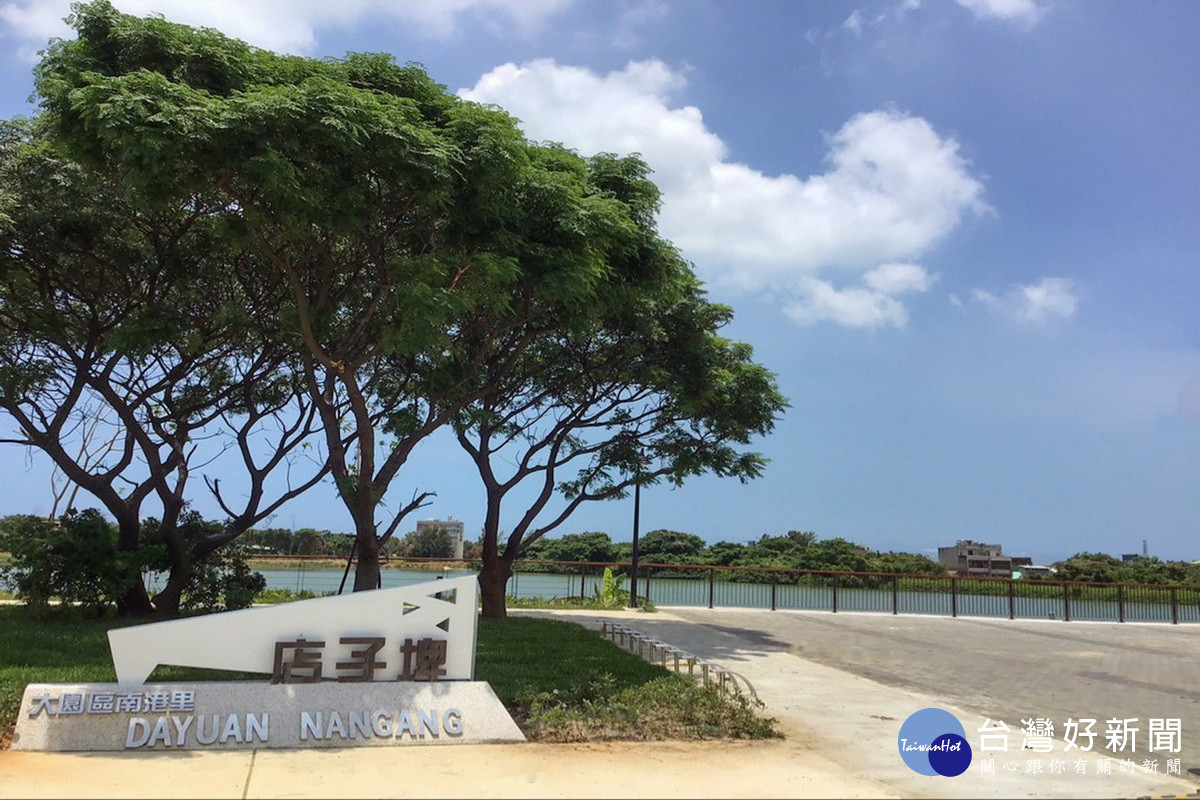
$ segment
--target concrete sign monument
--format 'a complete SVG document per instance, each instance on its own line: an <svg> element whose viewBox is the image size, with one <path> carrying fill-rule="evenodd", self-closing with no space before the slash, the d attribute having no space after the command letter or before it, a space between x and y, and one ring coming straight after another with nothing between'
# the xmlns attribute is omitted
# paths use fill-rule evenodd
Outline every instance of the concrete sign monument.
<svg viewBox="0 0 1200 800"><path fill-rule="evenodd" d="M473 681L477 623L476 578L466 577L118 629L108 632L118 684L31 684L26 688L12 745L16 750L90 750L371 746L468 742L524 741L521 733L488 684ZM272 677L266 681L142 685L160 664L265 673Z"/></svg>

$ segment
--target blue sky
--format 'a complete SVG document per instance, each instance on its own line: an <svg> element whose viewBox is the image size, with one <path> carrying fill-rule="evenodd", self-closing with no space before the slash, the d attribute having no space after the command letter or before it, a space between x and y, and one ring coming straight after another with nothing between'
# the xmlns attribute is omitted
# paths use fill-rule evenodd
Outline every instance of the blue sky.
<svg viewBox="0 0 1200 800"><path fill-rule="evenodd" d="M864 0L860 2L593 2L586 0L455 0L444 3L126 0L118 8L216 28L264 47L313 56L380 50L422 64L451 91L510 109L532 138L561 141L581 151L641 152L666 196L660 226L708 282L712 298L735 307L731 335L751 342L793 404L786 418L758 447L773 460L765 476L750 485L700 478L681 489L651 488L643 494L643 531L660 526L737 542L799 528L880 548L927 551L963 537L985 540L1045 562L1084 550L1151 553L1166 558L1200 559L1200 186L1199 3L1061 0ZM57 0L0 1L0 115L27 114L34 54L50 35L62 35L66 4ZM417 489L439 493L423 516L456 516L474 533L482 522L480 496L470 464L443 436L423 444L393 490L398 503ZM48 468L41 457L10 447L0 452L6 487L0 514L49 509ZM350 521L327 486L279 512L275 524L347 530ZM628 540L633 503L625 501L583 508L560 531L599 530Z"/></svg>

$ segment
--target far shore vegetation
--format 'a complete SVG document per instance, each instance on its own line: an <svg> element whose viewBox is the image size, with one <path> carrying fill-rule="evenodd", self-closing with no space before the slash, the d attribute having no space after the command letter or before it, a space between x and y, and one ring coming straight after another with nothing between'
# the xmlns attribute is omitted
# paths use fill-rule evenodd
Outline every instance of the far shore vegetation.
<svg viewBox="0 0 1200 800"><path fill-rule="evenodd" d="M843 538L822 538L808 530L748 537L734 536L712 544L691 533L660 529L641 535L638 558L642 564L680 565L677 577L704 577L703 566L748 568L752 570L808 570L939 576L948 576L945 566L921 553L881 552ZM263 528L246 531L234 546L224 548L252 570L345 569L354 539L350 534L314 529ZM1107 554L1082 552L1050 564L1058 571L1041 580L1200 586L1200 564L1143 557L1125 561ZM590 531L543 538L529 546L515 566L518 572L575 573L576 567L539 561L626 565L632 560L631 543L614 541L607 532ZM480 543L465 540L462 560L456 560L450 538L438 527L396 536L382 548L382 569L439 572L450 570L479 570ZM14 551L43 549L47 544L46 521L30 515L0 516L0 571L14 567ZM770 580L765 571L722 574L719 579L752 582ZM0 575L0 591L13 592ZM588 567L588 574L599 577L598 567ZM145 526L152 541L152 519ZM116 538L115 528L110 526L106 535ZM40 526L35 534L30 526L36 521ZM655 576L673 574L656 569Z"/></svg>

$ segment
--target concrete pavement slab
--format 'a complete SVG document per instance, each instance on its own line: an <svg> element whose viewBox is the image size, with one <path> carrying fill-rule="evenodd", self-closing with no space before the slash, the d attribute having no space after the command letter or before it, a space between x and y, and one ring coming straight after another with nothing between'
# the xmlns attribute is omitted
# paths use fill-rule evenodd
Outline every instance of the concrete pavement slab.
<svg viewBox="0 0 1200 800"><path fill-rule="evenodd" d="M468 746L396 751L374 749L360 752L260 752L248 790L247 797L347 797L380 796L508 798L818 797L892 797L899 796L874 780L848 778L842 768L794 744L782 742L676 742L618 743Z"/></svg>
<svg viewBox="0 0 1200 800"><path fill-rule="evenodd" d="M0 754L0 798L322 798L333 797L532 798L661 797L734 798L840 797L885 798L900 796L874 779L851 776L841 767L796 742L682 742L567 744L473 745L435 748L353 748L341 750L269 750L215 753L61 754L6 751Z"/></svg>
<svg viewBox="0 0 1200 800"><path fill-rule="evenodd" d="M974 742L987 717L952 700L952 692L929 693L892 685L797 656L789 636L803 635L790 627L799 615L820 615L820 623L843 627L833 631L839 642L864 648L861 661L886 663L897 646L856 632L860 629L886 629L897 622L891 615L688 609L660 609L660 613L575 611L529 612L573 619L598 629L604 619L616 621L742 674L752 682L769 715L777 717L786 735L845 768L849 776L876 779L900 795L922 797L1132 797L1186 794L1197 791L1196 780L1165 775L1165 759L1159 759L1159 775L1143 771L1140 758L1131 770L1116 757L1109 764L1113 774L1097 774L1096 753L1086 753L1086 774L1076 773L1077 751L1064 753L1064 742L1055 740L1052 753L1020 752L1021 730L1019 720L1009 719L1014 731L1011 752L977 753L969 771L956 778L926 777L909 770L898 754L897 738L902 722L915 711L929 707L945 709L959 718ZM1034 683L1053 688L1057 680L1067 692L1072 675L1056 675L1039 668L1042 649L1015 647L1004 666L1013 671L1013 683L994 687L1002 693L1029 691ZM959 673L944 671L936 658L935 639L914 650L906 663L913 672L940 672L942 684L957 680ZM919 624L943 627L943 636L953 636L956 619L924 618ZM1184 648L1192 646L1194 630L1181 633ZM987 757L993 758L994 772L987 775L981 770ZM1151 633L1152 637L1170 636L1159 625ZM1016 636L1020 628L1009 628L1005 633ZM1193 737L1200 734L1192 718Z"/></svg>
<svg viewBox="0 0 1200 800"><path fill-rule="evenodd" d="M139 753L68 753L20 752L8 750L0 753L0 798L242 798L254 757L251 751L225 752L194 752L146 755Z"/></svg>

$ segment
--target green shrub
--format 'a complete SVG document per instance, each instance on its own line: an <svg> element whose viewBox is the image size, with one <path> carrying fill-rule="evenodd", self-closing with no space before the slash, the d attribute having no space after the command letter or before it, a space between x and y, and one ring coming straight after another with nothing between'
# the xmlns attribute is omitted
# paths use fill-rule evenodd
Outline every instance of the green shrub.
<svg viewBox="0 0 1200 800"><path fill-rule="evenodd" d="M192 565L193 573L183 591L179 610L185 612L205 612L246 608L253 604L255 597L266 588L266 579L248 566L247 559L253 554L236 539ZM158 519L150 518L142 522L141 534L142 548L146 551L150 570L169 572L170 562ZM176 526L188 551L205 536L219 532L221 523L204 519L199 513L189 510L180 515Z"/></svg>
<svg viewBox="0 0 1200 800"><path fill-rule="evenodd" d="M140 554L117 551L117 528L94 509L79 511L72 509L59 520L51 521L32 516L6 517L0 548L11 551L11 565L4 570L4 582L22 600L35 609L45 609L54 597L66 605L78 605L97 615L118 598L139 573L142 566Z"/></svg>
<svg viewBox="0 0 1200 800"><path fill-rule="evenodd" d="M506 607L510 609L591 609L602 610L625 609L629 599L629 591L622 591L623 599L614 601L601 599L599 595L588 598L581 598L577 596L566 596L547 598L540 596L518 598L510 595L506 599ZM639 601L639 607L642 611L651 612L657 612L657 607L642 597Z"/></svg>
<svg viewBox="0 0 1200 800"><path fill-rule="evenodd" d="M671 675L636 686L621 688L611 676L603 675L568 690L532 693L520 699L525 731L533 739L543 741L647 740L728 738L735 739L756 739L778 737L774 719L758 716L763 704L740 693L724 694L714 686L701 686L681 676Z"/></svg>
<svg viewBox="0 0 1200 800"><path fill-rule="evenodd" d="M198 565L185 591L181 608L190 611L236 610L250 607L258 594L266 589L266 579L262 574L251 569L246 562L247 552L237 544L225 546Z"/></svg>
<svg viewBox="0 0 1200 800"><path fill-rule="evenodd" d="M622 589L619 583L615 578L611 567L605 567L601 583L595 590L596 603L601 607L610 608L620 608L626 606L630 599L629 591Z"/></svg>
<svg viewBox="0 0 1200 800"><path fill-rule="evenodd" d="M318 593L312 590L306 589L297 592L288 588L271 588L261 590L253 600L261 604L277 604L317 598L332 595L332 592L324 593Z"/></svg>
<svg viewBox="0 0 1200 800"><path fill-rule="evenodd" d="M72 510L55 522L27 515L5 517L0 526L0 549L11 552L11 564L0 572L3 584L34 609L45 609L53 598L68 606L78 605L94 615L104 612L145 570L167 572L170 565L156 518L143 522L140 549L135 552L117 551L118 529L95 509L80 511ZM246 551L237 542L223 547L192 567L194 572L185 589L180 610L192 612L247 608L267 585L264 577L247 566ZM205 521L198 513L187 511L180 517L179 528L189 549L202 536L220 528L219 523Z"/></svg>

